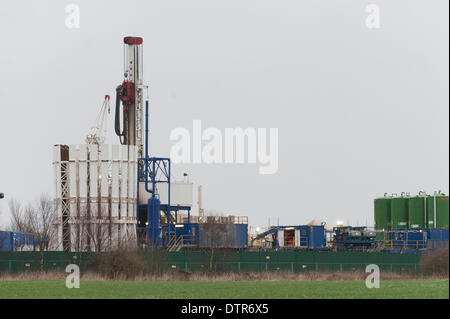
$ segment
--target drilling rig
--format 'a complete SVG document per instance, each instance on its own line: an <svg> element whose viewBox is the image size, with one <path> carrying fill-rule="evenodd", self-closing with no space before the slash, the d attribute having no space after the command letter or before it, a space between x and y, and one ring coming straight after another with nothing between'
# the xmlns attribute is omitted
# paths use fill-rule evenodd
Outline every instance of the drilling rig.
<svg viewBox="0 0 450 319"><path fill-rule="evenodd" d="M153 249L160 249L167 246L168 242L174 237L174 225L177 219L177 211L182 210L187 210L189 216L191 206L178 205L175 207L171 205L171 165L170 158L158 157L150 157L148 153L148 99L145 99L145 137L143 133L144 90L149 88L143 84L143 39L139 37L127 36L124 40L124 80L116 89L115 131L122 145L136 146L138 151L137 158L137 197L136 235L140 246L146 246ZM165 222L161 223L163 218Z"/></svg>
<svg viewBox="0 0 450 319"><path fill-rule="evenodd" d="M118 85L116 89L115 129L115 133L119 136L120 143L124 145L136 145L138 148L138 156L140 159L143 155L143 112L144 100L143 93L148 87L143 84L143 65L142 61L143 53L143 38L129 36L124 38L124 79L122 84ZM122 112L119 110L122 103ZM122 127L121 124L121 114L122 116Z"/></svg>
<svg viewBox="0 0 450 319"><path fill-rule="evenodd" d="M191 209L193 205L193 184L188 180L183 182L172 179L170 158L149 156L149 115L148 86L143 84L143 38L128 36L123 39L124 67L122 83L116 87L116 98L114 122L114 130L121 143L109 145L105 143L107 129L106 116L109 112L109 95L106 96L98 117L86 138L85 144L75 145L54 144L53 163L55 174L55 205L56 215L52 226L56 234L52 239L51 247L55 250L74 251L101 251L136 243L139 248L175 251L187 247L198 247L208 245L208 230L228 228L231 238L239 238L234 235L241 232L247 246L247 222L243 223L235 222L235 216L221 217L215 221L225 225L215 225L212 219L205 223L200 199L200 216L191 216Z"/></svg>
<svg viewBox="0 0 450 319"><path fill-rule="evenodd" d="M143 84L143 38L130 36L124 38L124 79L121 85L117 86L116 91L115 131L119 138L122 145L134 146L138 148L136 190L136 235L139 247L151 249L164 249L174 251L186 247L198 247L200 243L200 234L207 233L207 227L203 223L203 208L200 208L201 215L196 219L191 217L193 185L189 182L180 182L172 181L171 170L171 159L166 157L149 157L149 127L148 123L149 113L148 98L144 98L144 92L148 87ZM228 225L221 227L214 225L218 230L227 227L232 231L244 234L243 238L247 241L247 223L235 223L234 215L226 218ZM127 183L133 183L130 179ZM205 238L203 245L207 242Z"/></svg>

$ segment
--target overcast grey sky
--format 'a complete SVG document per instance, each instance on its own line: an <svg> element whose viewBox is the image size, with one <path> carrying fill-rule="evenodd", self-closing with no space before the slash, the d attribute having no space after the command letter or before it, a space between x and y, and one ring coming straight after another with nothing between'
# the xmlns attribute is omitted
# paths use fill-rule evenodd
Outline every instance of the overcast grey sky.
<svg viewBox="0 0 450 319"><path fill-rule="evenodd" d="M355 224L373 223L373 199L387 192L448 190L449 186L448 0L424 1L284 0L104 1L5 1L0 7L0 59L2 75L0 79L0 130L1 142L0 189L7 197L0 201L0 226L8 220L7 200L12 197L31 202L42 192L53 195L52 145L57 144L80 144L93 124L105 94L113 96L116 85L121 84L123 66L122 37L128 35L142 36L144 40L144 81L150 85L152 155L168 156L172 143L169 139L170 131L178 126L192 130L192 121L200 118L204 127L216 127L222 130L227 127L277 127L279 131L279 171L273 175L258 175L258 165L243 164L211 165L177 165L175 173L189 172L191 181L204 186L204 207L235 215L249 215L249 224L266 226L268 220L282 224L305 224L315 217L333 224L339 219ZM68 29L65 25L65 6L74 2L80 6L80 29ZM365 8L370 2L380 6L380 29L367 29ZM111 133L107 142L119 142ZM113 123L112 114L109 118L109 129Z"/></svg>

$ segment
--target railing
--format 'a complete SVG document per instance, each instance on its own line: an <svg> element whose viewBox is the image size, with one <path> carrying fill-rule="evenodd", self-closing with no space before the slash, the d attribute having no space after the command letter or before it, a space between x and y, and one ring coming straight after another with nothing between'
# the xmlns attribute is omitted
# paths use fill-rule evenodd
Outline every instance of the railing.
<svg viewBox="0 0 450 319"><path fill-rule="evenodd" d="M179 212L177 215L177 222L178 224L187 223L188 214L186 213ZM198 216L189 216L189 223L198 223Z"/></svg>
<svg viewBox="0 0 450 319"><path fill-rule="evenodd" d="M233 272L237 273L244 272L291 272L295 273L310 272L325 272L347 271L351 272L360 271L365 271L367 266L371 263L335 263L305 262L274 262L270 260L266 262L216 262L211 265L209 263L191 262L169 263L168 268L173 270L196 271L207 271L209 270L223 272ZM376 263L381 272L394 272L398 273L419 272L421 267L416 263Z"/></svg>
<svg viewBox="0 0 450 319"><path fill-rule="evenodd" d="M230 224L248 224L248 216L195 216L189 215L189 223L209 223ZM180 211L177 215L177 223L187 223L188 214Z"/></svg>
<svg viewBox="0 0 450 319"><path fill-rule="evenodd" d="M385 240L384 242L384 246L385 248L396 249L414 249L416 250L427 249L427 240L404 240L400 239L394 240L396 239L392 240Z"/></svg>
<svg viewBox="0 0 450 319"><path fill-rule="evenodd" d="M197 271L205 271L210 270L228 272L275 272L279 271L299 273L311 271L321 272L334 271L364 271L369 263L341 263L337 262L333 263L307 262L278 262L269 260L266 262L241 262L237 261L231 262L216 262L212 264L212 270L209 262L175 262L164 264L161 269L174 270ZM0 262L0 273L3 271L20 271L37 270L41 269L41 265L40 260L32 259L2 259ZM81 264L87 269L92 266L94 260L85 259L81 260L59 259L46 259L43 266L45 270L51 270L64 269L69 264ZM419 264L415 263L376 263L380 271L395 272L401 273L404 272L421 272Z"/></svg>
<svg viewBox="0 0 450 319"><path fill-rule="evenodd" d="M194 235L181 235L182 241L182 246L185 247L196 247L198 243Z"/></svg>
<svg viewBox="0 0 450 319"><path fill-rule="evenodd" d="M237 216L237 221L236 219L234 223L237 224L248 224L248 216Z"/></svg>

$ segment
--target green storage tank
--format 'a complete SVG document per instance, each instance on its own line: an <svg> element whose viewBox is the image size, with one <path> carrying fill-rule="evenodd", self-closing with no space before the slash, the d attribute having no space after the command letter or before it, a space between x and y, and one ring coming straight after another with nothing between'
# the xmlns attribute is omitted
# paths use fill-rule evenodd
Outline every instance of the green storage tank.
<svg viewBox="0 0 450 319"><path fill-rule="evenodd" d="M447 195L440 193L435 194L435 195L427 197L427 214L428 228L449 228L449 198ZM436 211L436 217L434 216Z"/></svg>
<svg viewBox="0 0 450 319"><path fill-rule="evenodd" d="M409 209L409 196L402 195L401 197L393 197L391 200L391 225L392 229L403 229L408 227Z"/></svg>
<svg viewBox="0 0 450 319"><path fill-rule="evenodd" d="M421 193L418 196L412 197L409 200L408 207L409 205L408 218L408 224L409 228L423 228L427 227L427 218L426 214L427 198L425 194Z"/></svg>
<svg viewBox="0 0 450 319"><path fill-rule="evenodd" d="M374 213L375 229L378 230L390 230L391 226L391 197L387 197L386 193L384 197L376 198L374 201Z"/></svg>

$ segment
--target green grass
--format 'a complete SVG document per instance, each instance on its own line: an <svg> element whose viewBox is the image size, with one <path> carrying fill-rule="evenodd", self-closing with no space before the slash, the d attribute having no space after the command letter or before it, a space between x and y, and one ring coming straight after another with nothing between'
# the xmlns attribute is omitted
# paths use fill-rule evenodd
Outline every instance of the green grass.
<svg viewBox="0 0 450 319"><path fill-rule="evenodd" d="M65 285L65 281L59 280L46 281L42 280L33 281L29 280L10 280L0 281L0 299L9 298L155 298L190 298L194 299L211 298L239 299L244 298L299 298L311 298L315 299L324 298L413 298L449 298L449 279L430 279L426 280L382 280L379 288L367 289L364 281L320 281L270 282L265 281L187 282L178 281L170 282L142 282L120 281L81 281L79 289L68 289Z"/></svg>

